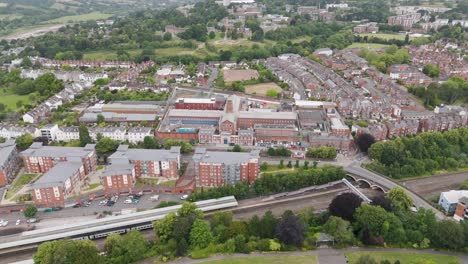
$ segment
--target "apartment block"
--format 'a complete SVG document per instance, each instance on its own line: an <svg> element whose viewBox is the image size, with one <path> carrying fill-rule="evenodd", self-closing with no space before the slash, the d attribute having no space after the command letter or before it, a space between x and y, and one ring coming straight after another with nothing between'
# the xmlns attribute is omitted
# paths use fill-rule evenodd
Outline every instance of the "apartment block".
<svg viewBox="0 0 468 264"><path fill-rule="evenodd" d="M31 187L31 193L34 203L38 207L65 207L65 199L71 194L80 189L81 182L86 176L84 165L80 162L75 162L70 161L66 162L62 162L51 168L34 183Z"/></svg>
<svg viewBox="0 0 468 264"><path fill-rule="evenodd" d="M160 149L129 149L127 145L120 145L116 152L108 158L110 164L115 165L121 165L130 164L134 165L135 175L138 178L142 177L147 178L163 177L166 178L178 178L178 171L180 167L180 147L172 147L168 150Z"/></svg>
<svg viewBox="0 0 468 264"><path fill-rule="evenodd" d="M195 168L196 186L203 187L215 187L225 185L231 185L240 181L244 181L250 183L254 182L257 178L259 174L259 151L253 151L249 153L231 152L220 152L208 151L204 148L197 148L193 157Z"/></svg>
<svg viewBox="0 0 468 264"><path fill-rule="evenodd" d="M21 153L26 173L46 173L55 166L60 163L69 161L74 162L80 162L83 166L86 175L96 170L97 158L94 144L88 144L84 147L67 147L45 146L40 142L35 142L26 150Z"/></svg>
<svg viewBox="0 0 468 264"><path fill-rule="evenodd" d="M116 165L111 165L106 168L101 174L102 184L104 188L106 194L120 194L122 191L127 193L131 191L135 183L136 178L135 173L135 166L132 164L114 164Z"/></svg>

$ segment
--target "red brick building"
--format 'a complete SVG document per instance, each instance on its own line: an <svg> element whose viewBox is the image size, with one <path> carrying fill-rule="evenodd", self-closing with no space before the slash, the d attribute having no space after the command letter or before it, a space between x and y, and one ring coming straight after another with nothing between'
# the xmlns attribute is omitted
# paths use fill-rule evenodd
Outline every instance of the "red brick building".
<svg viewBox="0 0 468 264"><path fill-rule="evenodd" d="M109 157L109 162L113 165L125 165L132 164L134 167L134 173L137 178L144 177L153 178L157 177L172 178L178 178L178 171L180 167L180 147L173 147L169 150L159 149L129 149L127 145L121 145L114 154Z"/></svg>
<svg viewBox="0 0 468 264"><path fill-rule="evenodd" d="M176 110L177 109L199 110L222 110L224 107L225 100L221 98L178 98L174 105Z"/></svg>
<svg viewBox="0 0 468 264"><path fill-rule="evenodd" d="M35 182L34 183L31 188L31 193L35 206L40 207L64 207L67 196L77 191L79 191L82 180L86 178L86 175L83 164L79 162L61 162L50 169Z"/></svg>
<svg viewBox="0 0 468 264"><path fill-rule="evenodd" d="M253 128L255 124L274 125L296 125L297 114L294 112L266 112L244 111L240 111L237 120L237 128L244 129Z"/></svg>
<svg viewBox="0 0 468 264"><path fill-rule="evenodd" d="M95 144L89 144L82 148L80 147L67 147L45 146L40 142L36 142L31 145L29 149L21 152L26 173L46 173L58 163L69 161L77 162L81 162L84 168L85 175L91 172L96 170L97 158L95 151Z"/></svg>
<svg viewBox="0 0 468 264"><path fill-rule="evenodd" d="M136 178L135 170L135 166L131 164L123 164L119 165L111 165L106 168L101 174L102 184L104 188L106 195L111 194L119 194L123 192L127 193L131 192L131 191L134 186Z"/></svg>
<svg viewBox="0 0 468 264"><path fill-rule="evenodd" d="M193 160L195 164L195 170L196 186L207 187L213 187L231 184L231 185L241 181L251 183L255 181L259 175L259 151L253 151L249 153L227 152L215 152L207 151L203 148L197 148L193 157Z"/></svg>

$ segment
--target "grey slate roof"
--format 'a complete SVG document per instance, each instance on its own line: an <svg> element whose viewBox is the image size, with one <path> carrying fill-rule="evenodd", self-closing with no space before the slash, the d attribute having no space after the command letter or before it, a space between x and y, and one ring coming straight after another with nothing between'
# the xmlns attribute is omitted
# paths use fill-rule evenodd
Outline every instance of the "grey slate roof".
<svg viewBox="0 0 468 264"><path fill-rule="evenodd" d="M2 143L0 143L0 166L4 165L7 159L14 150L15 152L16 146L15 140L7 140L6 142Z"/></svg>
<svg viewBox="0 0 468 264"><path fill-rule="evenodd" d="M87 156L90 152L94 151L95 144L89 144L82 148L80 147L69 147L47 146L43 146L41 142L36 142L31 145L29 149L25 150L21 153L22 156L26 156L49 157L55 158L66 157L82 157Z"/></svg>
<svg viewBox="0 0 468 264"><path fill-rule="evenodd" d="M224 152L208 151L204 148L197 148L193 157L193 160L201 162L212 163L234 164L238 164L248 162L252 158L259 158L259 151L251 151L250 153L242 152Z"/></svg>
<svg viewBox="0 0 468 264"><path fill-rule="evenodd" d="M134 167L134 165L130 164L113 164L111 165L106 167L106 169L101 173L101 177L111 176L120 175L125 175L132 174Z"/></svg>
<svg viewBox="0 0 468 264"><path fill-rule="evenodd" d="M172 147L168 150L160 149L130 149L125 145L121 145L116 152L109 157L110 163L114 164L119 163L119 165L123 161L134 160L153 161L179 160L180 152L180 147Z"/></svg>
<svg viewBox="0 0 468 264"><path fill-rule="evenodd" d="M33 189L43 188L50 187L59 186L63 186L66 180L68 179L79 170L82 166L82 162L61 162L54 166L35 182L32 186Z"/></svg>

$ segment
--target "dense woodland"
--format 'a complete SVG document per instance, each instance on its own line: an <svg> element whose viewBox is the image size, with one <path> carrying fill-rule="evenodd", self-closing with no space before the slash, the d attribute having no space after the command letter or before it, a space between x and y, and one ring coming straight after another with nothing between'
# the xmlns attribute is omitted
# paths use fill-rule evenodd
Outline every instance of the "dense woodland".
<svg viewBox="0 0 468 264"><path fill-rule="evenodd" d="M403 137L383 142L378 142L372 145L368 151L369 157L373 160L372 163L368 164L368 168L397 179L401 178L426 175L431 175L440 170L455 170L468 167L468 128L460 128L441 133L442 132L428 132L410 137Z"/></svg>

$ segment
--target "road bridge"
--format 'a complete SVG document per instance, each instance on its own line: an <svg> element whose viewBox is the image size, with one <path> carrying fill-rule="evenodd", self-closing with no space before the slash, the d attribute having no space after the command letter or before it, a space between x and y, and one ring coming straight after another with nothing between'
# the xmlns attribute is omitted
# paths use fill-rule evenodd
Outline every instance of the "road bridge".
<svg viewBox="0 0 468 264"><path fill-rule="evenodd" d="M344 168L348 175L360 178L366 180L374 183L374 186L379 186L385 188L389 190L395 187L399 187L406 191L406 192L410 197L413 201L414 206L418 208L423 208L428 209L433 211L439 221L440 220L446 219L445 215L435 208L422 197L396 182L382 175L375 173L363 168L357 163L352 163Z"/></svg>

